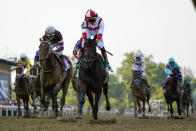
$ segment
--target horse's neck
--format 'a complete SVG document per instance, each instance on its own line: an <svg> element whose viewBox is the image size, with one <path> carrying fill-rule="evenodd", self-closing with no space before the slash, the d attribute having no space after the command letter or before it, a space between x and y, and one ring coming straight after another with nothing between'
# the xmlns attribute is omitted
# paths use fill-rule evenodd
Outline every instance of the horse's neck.
<svg viewBox="0 0 196 131"><path fill-rule="evenodd" d="M26 78L22 77L23 78L19 78L16 80L17 86L17 88L23 88L25 85L27 81Z"/></svg>
<svg viewBox="0 0 196 131"><path fill-rule="evenodd" d="M45 67L48 68L49 67L50 68L56 65L57 60L56 59L54 55L50 55L50 57L46 60Z"/></svg>

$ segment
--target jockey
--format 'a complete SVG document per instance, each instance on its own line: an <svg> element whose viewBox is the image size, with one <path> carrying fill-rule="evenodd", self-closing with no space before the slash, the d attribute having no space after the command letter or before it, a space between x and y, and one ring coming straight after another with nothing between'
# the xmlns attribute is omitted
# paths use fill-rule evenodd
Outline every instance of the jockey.
<svg viewBox="0 0 196 131"><path fill-rule="evenodd" d="M175 62L174 58L171 57L169 60L168 64L166 66L165 73L169 79L170 77L171 74L172 76L172 71L175 69L179 70L180 69L179 65Z"/></svg>
<svg viewBox="0 0 196 131"><path fill-rule="evenodd" d="M165 73L167 76L167 78L163 85L164 92L165 92L165 88L167 84L171 79L171 77L169 76L171 76L174 69L180 70L180 68L178 64L176 63L178 62L175 62L174 58L170 57L172 58L169 58L169 61L167 65L166 66Z"/></svg>
<svg viewBox="0 0 196 131"><path fill-rule="evenodd" d="M47 41L51 42L51 49L55 48L56 46L56 50L52 50L53 53L56 54L57 57L60 57L61 60L64 68L64 71L68 71L66 70L70 69L70 65L68 61L64 58L63 53L64 47L64 43L62 35L58 30L56 30L54 26L48 26L45 31L45 35L42 38L43 41Z"/></svg>
<svg viewBox="0 0 196 131"><path fill-rule="evenodd" d="M37 49L36 54L34 58L34 66L38 66L39 67L40 66L39 59L39 49L38 51Z"/></svg>
<svg viewBox="0 0 196 131"><path fill-rule="evenodd" d="M109 64L106 51L104 47L104 43L102 37L104 29L104 23L102 19L103 18L98 17L98 15L95 10L89 9L86 13L84 21L83 21L81 26L82 30L82 37L81 42L82 40L81 45L82 49L84 46L84 40L87 39L91 38L91 36L97 36L96 40L97 46L101 51L102 55L103 56L106 69L106 71L110 71L113 72L113 71L110 65ZM83 55L83 51L81 48L80 52L79 59L78 65L79 64L81 59Z"/></svg>
<svg viewBox="0 0 196 131"><path fill-rule="evenodd" d="M28 75L31 67L31 64L29 59L25 53L21 53L20 55L20 59L18 61L18 66L22 66L23 68L27 68L26 73L25 71L25 75Z"/></svg>
<svg viewBox="0 0 196 131"><path fill-rule="evenodd" d="M134 62L132 66L132 70L133 72L136 71L141 71L141 74L143 82L147 85L148 88L150 88L150 86L147 80L145 73L145 60L143 54L139 51L138 51L134 54L133 58L134 56ZM132 87L133 85L133 79L131 85Z"/></svg>

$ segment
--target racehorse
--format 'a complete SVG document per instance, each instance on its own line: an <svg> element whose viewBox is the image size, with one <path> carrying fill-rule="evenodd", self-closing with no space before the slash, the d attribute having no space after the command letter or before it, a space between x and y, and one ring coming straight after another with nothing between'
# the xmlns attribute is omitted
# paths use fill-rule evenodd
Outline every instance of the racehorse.
<svg viewBox="0 0 196 131"><path fill-rule="evenodd" d="M137 105L139 109L139 112L141 112L140 107L140 101L144 102L143 103L143 109L142 107L143 112L143 116L145 116L145 102L147 101L149 107L148 111L151 112L151 108L149 104L150 94L149 90L148 89L147 85L145 85L141 77L141 71L134 71L133 74L133 87L130 89L132 89L132 93L134 104L134 114L136 119L137 117Z"/></svg>
<svg viewBox="0 0 196 131"><path fill-rule="evenodd" d="M181 109L185 116L185 109L186 111L186 115L188 118L189 108L191 105L192 112L193 114L193 107L192 103L193 105L192 92L190 86L190 85L191 84L187 83L183 85L181 91L180 97L181 103Z"/></svg>
<svg viewBox="0 0 196 131"><path fill-rule="evenodd" d="M180 94L181 86L182 76L180 71L176 69L175 68L172 72L171 79L170 77L167 81L166 87L165 90L166 88L166 93L164 93L164 95L168 108L168 112L169 110L172 118L173 116L173 107L172 105L174 101L176 101L178 110L178 114L181 115L180 100Z"/></svg>
<svg viewBox="0 0 196 131"><path fill-rule="evenodd" d="M72 64L69 59L65 56L64 57L68 60L71 67L70 69L66 71L62 71L63 69L60 59L53 53L51 47L51 43L47 41L41 41L41 43L39 47L39 58L41 65L40 75L41 91L41 101L42 105L45 105L45 111L46 109L47 104L45 104L45 97L52 98L52 109L56 116L58 116L58 112L57 95L60 89L62 89L62 95L60 103L61 103L60 111L60 115L62 115L62 110L65 103L65 97L67 93L68 89L68 86L72 76Z"/></svg>
<svg viewBox="0 0 196 131"><path fill-rule="evenodd" d="M105 96L106 100L106 110L110 111L110 103L108 99L108 88L109 74L106 70L102 58L99 54L96 53L96 43L94 39L89 39L84 41L84 49L83 53L84 53L82 62L81 63L79 71L79 83L78 81L79 89L80 89L86 92L86 94L88 97L89 103L91 104L93 119L97 119L98 107L98 102L99 102L102 91L102 87L103 88L103 92ZM95 96L93 98L93 94L94 92Z"/></svg>
<svg viewBox="0 0 196 131"><path fill-rule="evenodd" d="M35 99L39 96L41 97L41 89L40 80L39 71L39 67L35 66L32 66L30 70L30 77L29 75L31 87L32 88L31 97L33 101L34 111L35 114L37 110L37 107L35 103Z"/></svg>
<svg viewBox="0 0 196 131"><path fill-rule="evenodd" d="M20 100L22 99L24 104L25 114L25 116L28 116L28 108L29 110L28 106L29 98L31 92L31 88L30 85L29 80L25 74L24 73L24 68L22 66L18 66L16 69L16 74L15 85L16 97L18 108L18 119L20 115Z"/></svg>

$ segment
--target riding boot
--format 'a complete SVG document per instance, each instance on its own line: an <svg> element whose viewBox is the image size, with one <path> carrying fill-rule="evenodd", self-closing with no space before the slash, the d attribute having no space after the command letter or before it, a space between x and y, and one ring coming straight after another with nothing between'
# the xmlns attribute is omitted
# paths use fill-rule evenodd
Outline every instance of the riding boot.
<svg viewBox="0 0 196 131"><path fill-rule="evenodd" d="M108 59L106 51L104 47L101 49L101 52L104 59L104 63L106 68L107 73L109 71L113 72L113 71L108 61Z"/></svg>
<svg viewBox="0 0 196 131"><path fill-rule="evenodd" d="M79 77L79 73L80 65L82 61L83 57L83 49L81 49L79 55L78 61L76 65L76 73L75 77L78 78Z"/></svg>

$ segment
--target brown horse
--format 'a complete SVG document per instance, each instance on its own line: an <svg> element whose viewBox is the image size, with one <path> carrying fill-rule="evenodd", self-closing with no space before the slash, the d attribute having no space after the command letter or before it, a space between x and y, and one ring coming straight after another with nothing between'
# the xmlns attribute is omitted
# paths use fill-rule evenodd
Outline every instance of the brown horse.
<svg viewBox="0 0 196 131"><path fill-rule="evenodd" d="M141 72L139 71L134 71L133 74L133 87L130 89L132 89L132 93L134 104L134 110L135 118L137 118L137 105L139 109L139 112L141 112L140 107L140 101L144 102L143 103L143 116L145 116L145 105L146 101L147 101L149 109L147 110L150 112L151 112L151 108L149 104L150 94L149 90L148 89L147 85L145 85L141 77Z"/></svg>
<svg viewBox="0 0 196 131"><path fill-rule="evenodd" d="M18 119L20 115L20 100L22 99L24 104L25 114L25 116L28 116L28 107L29 97L31 92L31 88L30 85L29 80L25 74L24 73L23 74L24 70L22 66L18 66L16 69L16 76L15 83L16 97L18 108Z"/></svg>
<svg viewBox="0 0 196 131"><path fill-rule="evenodd" d="M33 66L32 65L30 72L30 77L29 75L30 80L30 83L32 88L31 97L33 101L34 111L35 114L37 110L37 107L35 103L35 99L39 96L41 97L41 91L40 78L39 71L39 67Z"/></svg>
<svg viewBox="0 0 196 131"><path fill-rule="evenodd" d="M180 96L181 83L182 77L181 73L178 69L174 69L172 72L171 78L168 81L166 85L166 93L164 95L168 108L168 112L169 110L172 118L173 116L173 107L172 105L174 101L176 101L178 110L178 114L181 115Z"/></svg>
<svg viewBox="0 0 196 131"><path fill-rule="evenodd" d="M65 55L66 58L69 62L71 66L71 67L68 71L64 72L62 72L62 68L61 63L57 56L53 53L52 54L51 46L50 42L46 41L41 41L41 43L39 47L39 58L41 65L40 75L41 91L41 104L46 106L45 101L45 97L52 98L52 104L53 112L54 112L56 116L58 116L58 112L57 95L61 87L62 91L61 104L60 111L60 115L62 115L62 110L65 103L65 97L67 93L68 89L68 86L72 76L72 64L66 56Z"/></svg>
<svg viewBox="0 0 196 131"><path fill-rule="evenodd" d="M105 68L103 61L100 55L96 53L96 42L93 40L89 39L84 41L84 57L81 63L81 65L79 71L79 82L78 84L80 89L84 91L85 91L92 108L93 119L97 119L98 107L98 105L102 91L102 87L103 88L103 92L105 96L106 100L106 110L110 110L110 104L108 98L108 85L109 75ZM95 98L93 97L93 93L95 94Z"/></svg>

